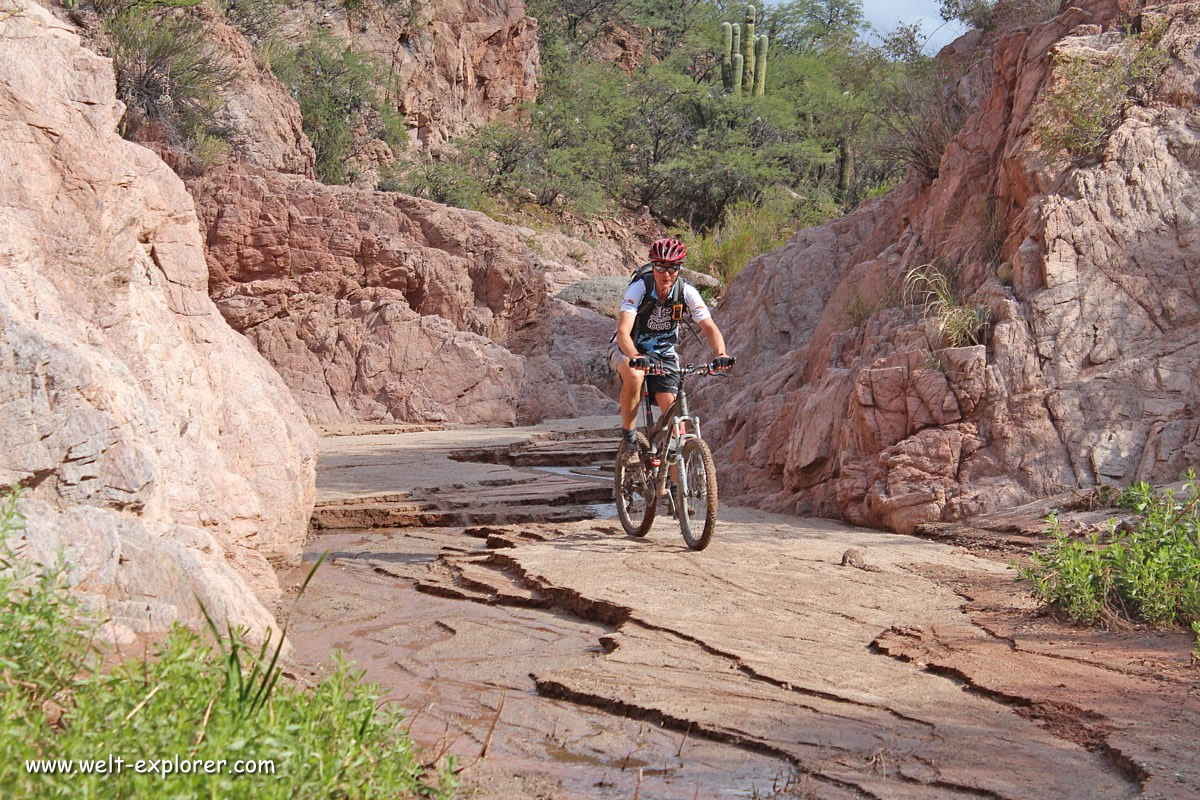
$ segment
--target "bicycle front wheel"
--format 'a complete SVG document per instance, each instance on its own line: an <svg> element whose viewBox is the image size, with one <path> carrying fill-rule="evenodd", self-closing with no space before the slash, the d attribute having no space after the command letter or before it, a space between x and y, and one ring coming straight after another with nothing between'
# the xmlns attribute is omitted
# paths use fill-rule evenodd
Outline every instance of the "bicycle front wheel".
<svg viewBox="0 0 1200 800"><path fill-rule="evenodd" d="M716 471L710 450L706 443L698 439L689 439L683 445L679 479L677 512L682 533L686 543L692 550L702 550L708 546L714 533L717 518L718 494Z"/></svg>
<svg viewBox="0 0 1200 800"><path fill-rule="evenodd" d="M649 451L649 442L643 433L637 432L637 449L622 442L618 450L614 476L615 500L619 519L626 533L632 536L645 536L649 531L656 513L656 501L653 478L643 456Z"/></svg>

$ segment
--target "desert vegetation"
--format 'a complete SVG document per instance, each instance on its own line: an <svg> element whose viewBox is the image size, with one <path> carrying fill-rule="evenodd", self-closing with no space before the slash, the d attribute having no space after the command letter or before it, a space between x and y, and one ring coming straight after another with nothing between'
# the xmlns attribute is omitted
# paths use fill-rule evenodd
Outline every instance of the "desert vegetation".
<svg viewBox="0 0 1200 800"><path fill-rule="evenodd" d="M905 274L902 293L905 304L917 307L920 315L931 322L937 334L937 342L931 342L931 351L941 347L958 347L983 344L991 316L986 308L973 306L962 301L955 289L955 272L942 262L914 268Z"/></svg>
<svg viewBox="0 0 1200 800"><path fill-rule="evenodd" d="M418 159L394 168L386 187L495 212L538 206L551 212L586 216L646 208L662 225L687 238L695 264L728 280L752 256L778 245L790 230L825 221L888 189L912 167L932 178L941 149L962 121L960 111L943 98L953 75L925 54L916 28L900 29L872 45L859 0L807 0L757 8L729 2L624 2L552 3L530 0L526 10L538 20L542 75L538 103L522 108L515 119L477 128L434 165Z"/></svg>
<svg viewBox="0 0 1200 800"><path fill-rule="evenodd" d="M1149 102L1156 81L1170 62L1170 56L1162 42L1165 27L1158 27L1136 34L1128 34L1119 45L1102 53L1055 55L1054 84L1040 97L1033 119L1033 129L1038 135L1044 151L1051 156L1063 154L1072 159L1083 161L1095 159L1113 131L1121 122L1128 107Z"/></svg>
<svg viewBox="0 0 1200 800"><path fill-rule="evenodd" d="M235 137L211 122L229 83L238 79L214 44L213 19L220 15L253 45L257 60L276 74L301 107L304 129L317 154L315 173L323 182L363 184L356 158L373 142L385 142L393 160L379 167L375 188L408 193L529 224L548 215L565 220L648 210L661 226L693 242L704 266L727 280L752 256L779 244L781 231L824 222L889 189L911 169L926 180L936 177L941 154L965 117L951 89L963 66L951 68L929 57L917 27L902 27L877 37L865 21L860 0L797 0L764 7L722 0L594 0L560 3L529 0L525 10L538 21L540 64L539 99L433 153L412 151L396 99L400 95L395 66L358 48L354 31L382 17L420 37L430 23L423 5L402 0L347 0L332 9L345 16L348 36L275 0L101 0L89 4L98 15L117 71L119 94L129 107L125 132L142 136L145 124L158 126L177 150L189 154L197 171L223 159Z"/></svg>
<svg viewBox="0 0 1200 800"><path fill-rule="evenodd" d="M9 493L0 506L0 782L16 797L353 797L358 798L453 797L455 787L453 760L427 765L399 726L400 715L379 705L381 692L340 660L310 691L281 677L278 642L251 649L242 631L210 629L208 638L177 626L152 653L136 655L98 646L96 637L101 618L84 611L66 587L66 564L41 565L21 555L16 541L25 522L17 510L17 494ZM256 764L254 774L135 773L135 761L176 757L191 761L244 760ZM109 753L127 760L119 781L103 771L46 774L27 769L32 760L107 759Z"/></svg>
<svg viewBox="0 0 1200 800"><path fill-rule="evenodd" d="M1115 504L1135 514L1132 523L1121 525L1110 521L1107 530L1081 539L1067 534L1054 516L1049 518L1050 545L1034 555L1030 566L1019 568L1019 573L1037 597L1066 614L1072 620L1092 624L1114 625L1123 620L1162 626L1187 626L1198 636L1193 656L1200 660L1200 492L1195 471L1190 470L1181 493L1138 483L1119 493Z"/></svg>

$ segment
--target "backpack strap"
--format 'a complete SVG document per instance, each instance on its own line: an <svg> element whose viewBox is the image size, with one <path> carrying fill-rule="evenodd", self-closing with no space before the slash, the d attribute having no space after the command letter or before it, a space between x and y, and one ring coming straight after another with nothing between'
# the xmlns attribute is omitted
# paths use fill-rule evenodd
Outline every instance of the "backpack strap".
<svg viewBox="0 0 1200 800"><path fill-rule="evenodd" d="M672 307L672 320L687 323L695 336L695 331L684 315L691 313L684 300L684 287L688 284L681 275L677 278L665 302L661 302L653 295L654 289L653 268L651 264L647 264L634 271L629 286L641 280L644 290L643 295L635 314L634 332L640 330L656 306L660 305ZM615 341L615 332L610 341Z"/></svg>

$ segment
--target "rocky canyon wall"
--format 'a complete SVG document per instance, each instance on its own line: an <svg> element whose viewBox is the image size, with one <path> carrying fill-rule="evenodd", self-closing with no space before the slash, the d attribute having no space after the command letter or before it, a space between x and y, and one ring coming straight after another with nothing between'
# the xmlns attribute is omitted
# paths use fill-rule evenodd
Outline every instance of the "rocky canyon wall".
<svg viewBox="0 0 1200 800"><path fill-rule="evenodd" d="M194 206L183 184L156 155L116 134L124 108L116 100L111 62L82 48L74 31L29 0L5 0L0 6L0 391L6 416L0 428L0 485L23 487L21 508L29 525L15 545L24 555L52 562L60 549L70 568L67 578L78 594L112 620L105 631L118 640L167 628L174 622L203 625L197 598L217 619L263 631L275 624L268 609L280 591L272 565L297 563L314 495L315 437L285 385L245 339L231 330L208 296L208 272Z"/></svg>
<svg viewBox="0 0 1200 800"><path fill-rule="evenodd" d="M730 288L719 320L739 358L739 376L701 391L703 407L720 420L709 428L726 463L738 464L722 476L723 496L736 495L773 509L833 515L906 532L922 521L959 519L1071 488L1145 480L1171 481L1200 460L1200 66L1200 4L1172 3L1140 12L1130 4L1093 2L1070 8L1044 23L963 37L942 54L965 65L957 94L969 116L951 142L931 184L912 175L898 189L825 226L798 232L788 244L751 262ZM1148 106L1132 106L1092 163L1048 155L1031 123L1038 99L1056 81L1055 56L1082 56L1103 69L1127 37L1126 25L1137 31L1166 25L1161 45L1171 57ZM986 307L991 320L983 345L947 348L930 319L900 300L908 271L933 263L957 268L956 290L964 307Z"/></svg>
<svg viewBox="0 0 1200 800"><path fill-rule="evenodd" d="M626 253L644 248L630 232L606 219L589 222L577 237L500 223L486 216L391 192L322 184L312 179L313 149L299 128L300 110L280 82L257 62L246 40L223 20L199 11L238 77L227 91L223 118L237 132L230 162L186 181L198 209L210 272L210 293L230 325L249 339L283 377L311 422L322 424L410 422L509 424L616 411L604 349L614 323L603 315L552 297L565 287L590 277L626 275L632 265ZM535 96L536 30L521 4L413 4L368 4L350 17L333 13L321 23L395 67L408 105L432 140L441 141ZM321 10L309 3L287 13L308 21ZM170 164L180 160L165 143L151 142Z"/></svg>
<svg viewBox="0 0 1200 800"><path fill-rule="evenodd" d="M307 2L290 5L286 13L294 31L307 31L315 24L329 30L339 38L368 53L389 70L397 89L396 108L404 115L413 144L421 148L440 148L476 125L513 114L519 105L537 100L539 53L536 21L526 15L524 2L504 0L400 0L396 2L366 1L348 12L345 5Z"/></svg>
<svg viewBox="0 0 1200 800"><path fill-rule="evenodd" d="M398 194L324 185L305 178L234 164L189 182L206 233L212 296L230 324L248 337L282 375L311 420L321 424L400 421L503 424L610 411L615 407L599 388L609 381L602 348L613 328L611 319L551 298L556 270L532 250L534 232L498 223L484 215Z"/></svg>

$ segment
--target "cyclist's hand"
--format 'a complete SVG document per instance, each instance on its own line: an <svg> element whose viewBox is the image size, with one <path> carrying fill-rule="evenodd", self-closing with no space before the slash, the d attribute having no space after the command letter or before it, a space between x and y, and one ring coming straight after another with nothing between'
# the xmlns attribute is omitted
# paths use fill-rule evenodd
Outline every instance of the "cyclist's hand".
<svg viewBox="0 0 1200 800"><path fill-rule="evenodd" d="M713 370L718 371L728 370L734 366L736 359L732 356L718 356L713 361L711 365Z"/></svg>
<svg viewBox="0 0 1200 800"><path fill-rule="evenodd" d="M638 355L637 357L629 359L629 365L632 369L639 370L647 370L650 365L649 359L647 357Z"/></svg>

